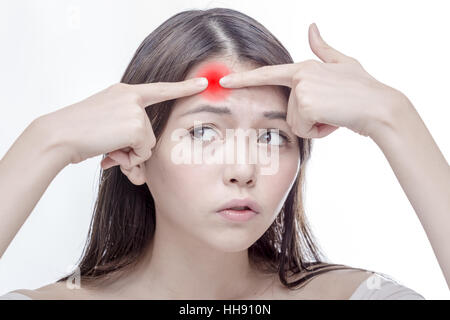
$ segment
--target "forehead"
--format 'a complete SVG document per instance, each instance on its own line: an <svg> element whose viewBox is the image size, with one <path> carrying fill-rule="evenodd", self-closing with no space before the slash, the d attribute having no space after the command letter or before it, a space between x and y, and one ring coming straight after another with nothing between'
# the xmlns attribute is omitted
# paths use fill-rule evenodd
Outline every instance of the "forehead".
<svg viewBox="0 0 450 320"><path fill-rule="evenodd" d="M206 103L210 105L228 105L230 108L244 105L248 108L256 107L266 109L283 111L287 109L287 100L280 87L274 86L261 86L247 87L235 89L223 89L218 82L221 77L231 73L241 72L251 70L259 67L255 63L238 61L233 57L226 58L210 59L194 66L187 74L186 79L189 79L201 76L207 77L209 81L208 88L201 93L186 97L179 98L175 102L175 109L184 109L200 103Z"/></svg>

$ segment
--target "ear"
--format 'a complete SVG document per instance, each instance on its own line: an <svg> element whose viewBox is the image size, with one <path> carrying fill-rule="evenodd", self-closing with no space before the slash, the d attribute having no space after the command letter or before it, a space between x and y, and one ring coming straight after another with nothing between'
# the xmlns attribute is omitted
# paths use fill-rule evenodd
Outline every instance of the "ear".
<svg viewBox="0 0 450 320"><path fill-rule="evenodd" d="M135 185L141 185L145 183L146 183L145 167L145 163L144 163L137 165L130 168L131 169L126 169L122 166L120 166L120 171L121 169L122 173L126 175L131 182Z"/></svg>

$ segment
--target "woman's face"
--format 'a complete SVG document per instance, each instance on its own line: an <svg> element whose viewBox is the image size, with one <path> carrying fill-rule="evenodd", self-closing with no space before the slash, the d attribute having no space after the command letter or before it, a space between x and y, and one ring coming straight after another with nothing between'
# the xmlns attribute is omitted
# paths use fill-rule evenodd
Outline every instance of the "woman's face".
<svg viewBox="0 0 450 320"><path fill-rule="evenodd" d="M230 90L226 97L213 101L200 94L182 98L176 101L166 127L145 166L146 182L155 201L157 226L170 231L173 236L192 237L217 250L228 252L235 252L245 250L258 240L270 226L281 209L291 187L297 176L300 164L297 138L284 119L263 116L264 112L287 112L287 100L275 86L257 86ZM242 222L230 221L215 213L229 200L249 198L258 203L262 210L248 221ZM186 79L196 77L199 71L212 62L224 64L232 73L256 68L248 64L235 63L231 60L222 58L203 62L192 69ZM180 149L180 142L192 142L190 163L180 163L175 160L173 152ZM226 133L226 129L239 129L254 131L257 140L248 139L238 147L238 137ZM262 163L258 160L251 162L248 157L252 149L252 142L256 150L267 150L267 156L271 163ZM226 160L207 163L206 158L213 154L217 155L220 151L226 153L234 152L236 156L232 162ZM231 113L200 112L187 113L205 104L214 107L227 107ZM225 148L226 141L234 142L234 146ZM239 163L237 159L243 155L246 159L244 163ZM199 121L203 125L194 128L194 121ZM194 141L204 150L194 149ZM200 156L200 162L193 161L195 156ZM267 129L267 133L259 132L258 129ZM287 136L290 142L283 138L283 134ZM269 129L279 129L278 133ZM206 146L211 148L207 153Z"/></svg>

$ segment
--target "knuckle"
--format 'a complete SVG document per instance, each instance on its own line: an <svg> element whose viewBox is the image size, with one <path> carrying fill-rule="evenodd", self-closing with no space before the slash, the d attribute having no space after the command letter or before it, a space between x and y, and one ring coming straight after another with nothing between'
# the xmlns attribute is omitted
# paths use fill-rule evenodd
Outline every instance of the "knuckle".
<svg viewBox="0 0 450 320"><path fill-rule="evenodd" d="M112 95L121 99L122 99L123 96L128 94L130 91L129 89L130 85L123 83L115 83L106 88L105 92L109 95Z"/></svg>
<svg viewBox="0 0 450 320"><path fill-rule="evenodd" d="M127 91L126 97L131 103L136 104L140 106L143 106L143 100L142 96L135 92L131 91L129 91L128 93Z"/></svg>
<svg viewBox="0 0 450 320"><path fill-rule="evenodd" d="M320 65L320 62L317 61L313 59L309 59L305 61L302 64L301 68L304 70L309 70L315 68Z"/></svg>
<svg viewBox="0 0 450 320"><path fill-rule="evenodd" d="M296 64L300 70L301 69L307 67L308 67L314 66L320 64L320 62L314 59L309 59L299 62L296 63Z"/></svg>
<svg viewBox="0 0 450 320"><path fill-rule="evenodd" d="M150 157L151 153L151 149L150 145L148 141L145 141L142 148L141 148L139 153L136 153L138 157L139 163L145 161Z"/></svg>
<svg viewBox="0 0 450 320"><path fill-rule="evenodd" d="M349 57L349 60L354 63L360 65L361 65L359 61L355 58L353 57Z"/></svg>
<svg viewBox="0 0 450 320"><path fill-rule="evenodd" d="M307 85L306 80L303 80L298 83L297 83L295 87L295 91L296 95L300 95L301 96L305 95L307 87Z"/></svg>
<svg viewBox="0 0 450 320"><path fill-rule="evenodd" d="M303 75L302 70L297 71L293 76L292 81L293 86L295 86L302 81L303 77Z"/></svg>
<svg viewBox="0 0 450 320"><path fill-rule="evenodd" d="M145 125L143 126L141 121L139 119L135 119L135 120L131 122L130 127L131 127L129 140L131 145L131 146L135 146L141 142L142 140L143 133L145 128Z"/></svg>
<svg viewBox="0 0 450 320"><path fill-rule="evenodd" d="M320 66L320 62L317 61L313 59L309 59L304 61L297 64L298 65L298 69L296 73L294 74L292 79L293 85L295 85L300 82L304 81L306 72L309 70L314 69Z"/></svg>
<svg viewBox="0 0 450 320"><path fill-rule="evenodd" d="M305 61L305 65L310 66L315 66L319 64L320 63L316 60L313 59L309 59Z"/></svg>
<svg viewBox="0 0 450 320"><path fill-rule="evenodd" d="M169 93L169 88L170 84L161 82L157 82L155 83L156 87L156 91L158 92L158 95L164 97L168 95Z"/></svg>
<svg viewBox="0 0 450 320"><path fill-rule="evenodd" d="M311 100L309 96L303 93L299 95L297 95L297 100L298 104L304 108L307 107L311 106Z"/></svg>
<svg viewBox="0 0 450 320"><path fill-rule="evenodd" d="M151 148L149 145L145 150L144 160L145 160L149 159L152 153Z"/></svg>
<svg viewBox="0 0 450 320"><path fill-rule="evenodd" d="M145 126L147 114L146 113L140 106L134 105L133 105L131 109L131 110L128 111L131 117L133 123Z"/></svg>
<svg viewBox="0 0 450 320"><path fill-rule="evenodd" d="M142 152L136 153L136 155L132 157L130 163L130 167L133 167L138 165L144 162L151 157L151 149L150 147L146 145L143 149L142 147Z"/></svg>
<svg viewBox="0 0 450 320"><path fill-rule="evenodd" d="M115 91L119 91L120 92L125 91L129 89L129 85L128 84L119 82L120 83L116 83L110 86L110 90L111 89Z"/></svg>
<svg viewBox="0 0 450 320"><path fill-rule="evenodd" d="M76 164L82 162L80 161L84 161L83 160L82 156L77 153L75 154L73 154L70 159L71 163Z"/></svg>
<svg viewBox="0 0 450 320"><path fill-rule="evenodd" d="M128 169L129 170L135 166L136 166L143 162L142 161L140 157L138 156L136 157L132 157L130 161L130 165Z"/></svg>
<svg viewBox="0 0 450 320"><path fill-rule="evenodd" d="M318 120L316 116L316 113L314 109L315 108L307 107L302 110L303 115L305 118L310 120L314 122L317 122Z"/></svg>
<svg viewBox="0 0 450 320"><path fill-rule="evenodd" d="M134 131L138 133L142 133L145 129L145 119L144 119L141 117L136 117L132 123L132 127Z"/></svg>

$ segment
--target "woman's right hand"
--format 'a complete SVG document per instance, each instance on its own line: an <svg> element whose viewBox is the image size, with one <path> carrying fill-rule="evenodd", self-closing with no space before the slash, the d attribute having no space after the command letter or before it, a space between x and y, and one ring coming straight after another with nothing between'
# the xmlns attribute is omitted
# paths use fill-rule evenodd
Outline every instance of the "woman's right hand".
<svg viewBox="0 0 450 320"><path fill-rule="evenodd" d="M198 93L204 90L207 86L207 81L202 83L200 77L178 82L163 82L140 84L133 84L117 83L79 102L43 116L45 120L45 125L57 142L58 148L66 152L67 160L75 164L95 156L108 153L101 163L103 170L119 164L122 172L146 161L151 155L151 149L155 146L156 140L149 119L144 108L160 102Z"/></svg>

